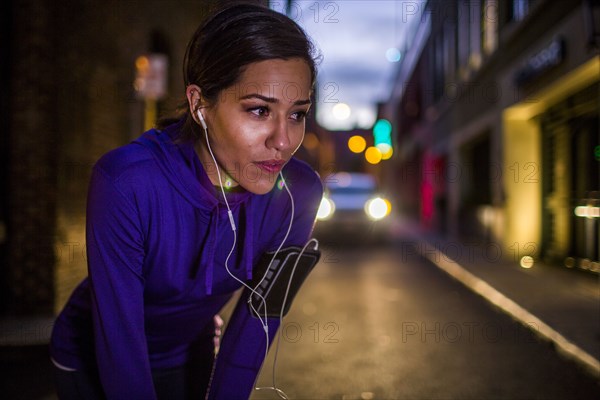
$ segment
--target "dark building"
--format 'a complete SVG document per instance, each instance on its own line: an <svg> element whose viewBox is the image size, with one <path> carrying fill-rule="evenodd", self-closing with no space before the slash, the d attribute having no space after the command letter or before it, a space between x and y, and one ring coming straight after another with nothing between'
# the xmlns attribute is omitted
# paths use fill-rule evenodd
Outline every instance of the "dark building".
<svg viewBox="0 0 600 400"><path fill-rule="evenodd" d="M46 0L18 0L2 2L0 13L2 34L0 44L1 73L0 114L2 129L0 140L0 311L2 315L51 315L62 306L75 285L87 274L85 255L85 210L87 186L92 165L105 152L128 142L142 133L145 117L172 111L184 96L181 65L187 41L208 11L225 1L175 0L137 0L98 2L89 0L59 2ZM169 63L165 77L166 97L145 102L135 91L136 67L140 69L140 56L159 54Z"/></svg>
<svg viewBox="0 0 600 400"><path fill-rule="evenodd" d="M593 0L565 1L533 0L430 0L422 11L420 23L413 33L412 46L399 67L393 93L385 108L385 113L393 122L396 141L395 171L390 180L402 200L398 207L406 214L416 216L424 227L457 239L498 242L507 258L519 259L526 255L600 272L599 251L600 129L599 125L600 103L600 2Z"/></svg>

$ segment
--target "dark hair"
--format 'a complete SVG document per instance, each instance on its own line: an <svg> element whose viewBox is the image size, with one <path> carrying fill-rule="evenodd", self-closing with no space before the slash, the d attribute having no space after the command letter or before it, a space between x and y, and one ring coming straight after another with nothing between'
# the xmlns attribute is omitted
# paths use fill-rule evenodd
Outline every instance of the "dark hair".
<svg viewBox="0 0 600 400"><path fill-rule="evenodd" d="M221 92L237 83L246 66L252 63L266 60L300 58L306 61L311 73L311 85L314 86L316 79L316 67L319 57L317 50L301 27L285 15L260 5L244 3L239 3L218 10L208 17L195 32L187 46L183 64L184 85L196 84L200 87L203 99L207 102L209 107L215 104ZM184 118L182 130L178 140L196 140L201 134L199 127L192 119L187 102L179 108L179 118ZM173 118L162 122L173 122Z"/></svg>

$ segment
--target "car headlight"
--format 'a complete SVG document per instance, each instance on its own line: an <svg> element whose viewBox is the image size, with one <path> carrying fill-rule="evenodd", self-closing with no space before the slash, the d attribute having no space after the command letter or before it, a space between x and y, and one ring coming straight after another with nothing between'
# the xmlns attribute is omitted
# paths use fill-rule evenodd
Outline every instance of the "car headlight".
<svg viewBox="0 0 600 400"><path fill-rule="evenodd" d="M376 220L380 220L384 218L391 213L391 203L386 199L379 197L370 200L366 202L365 207L365 212L371 219Z"/></svg>
<svg viewBox="0 0 600 400"><path fill-rule="evenodd" d="M332 200L325 197L323 197L320 204L317 214L317 219L320 220L326 220L330 218L334 214L335 210L335 204Z"/></svg>

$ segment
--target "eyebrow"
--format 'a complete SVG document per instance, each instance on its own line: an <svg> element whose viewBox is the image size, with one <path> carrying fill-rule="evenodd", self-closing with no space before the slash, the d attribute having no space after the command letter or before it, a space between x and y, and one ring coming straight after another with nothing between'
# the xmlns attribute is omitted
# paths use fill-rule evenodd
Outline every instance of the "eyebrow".
<svg viewBox="0 0 600 400"><path fill-rule="evenodd" d="M241 97L240 100L243 100L253 98L257 98L266 102L271 103L279 103L279 100L275 98L271 97L267 97L256 93L252 93ZM303 100L298 100L293 103L295 105L301 105L312 104L311 100L310 99L307 99Z"/></svg>

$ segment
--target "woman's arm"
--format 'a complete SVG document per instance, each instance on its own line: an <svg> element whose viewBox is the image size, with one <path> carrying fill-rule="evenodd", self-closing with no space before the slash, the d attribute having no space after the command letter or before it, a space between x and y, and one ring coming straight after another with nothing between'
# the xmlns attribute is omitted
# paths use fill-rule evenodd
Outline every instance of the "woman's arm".
<svg viewBox="0 0 600 400"><path fill-rule="evenodd" d="M213 400L226 399L236 400L249 398L265 355L266 337L264 329L259 320L249 314L245 298L241 297L237 304L225 331L216 361L215 367L211 378L209 392L207 399ZM279 318L268 318L269 334L269 343L272 343L279 326Z"/></svg>
<svg viewBox="0 0 600 400"><path fill-rule="evenodd" d="M102 385L108 399L155 399L144 327L144 305L143 300L144 280L142 276L142 268L144 257L143 235L137 210L100 167L96 166L93 173L88 197L87 220L86 228L88 267L91 284L92 308L96 358Z"/></svg>

